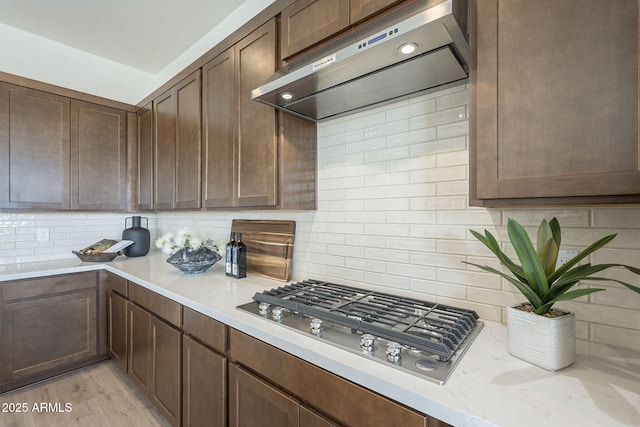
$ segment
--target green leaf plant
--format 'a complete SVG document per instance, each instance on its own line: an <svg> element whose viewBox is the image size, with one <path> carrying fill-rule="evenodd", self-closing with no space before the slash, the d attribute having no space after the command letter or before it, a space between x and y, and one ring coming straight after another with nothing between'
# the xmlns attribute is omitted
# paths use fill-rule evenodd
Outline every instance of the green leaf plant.
<svg viewBox="0 0 640 427"><path fill-rule="evenodd" d="M521 265L516 264L501 250L498 242L490 232L485 230L483 235L473 230L469 231L494 254L503 266L511 272L513 276L489 266L465 262L488 272L499 275L515 286L531 304L536 314L545 315L556 302L572 300L593 293L606 290L602 288L586 288L571 290L571 288L582 280L616 282L639 294L640 288L616 279L595 276L593 275L612 267L622 267L640 276L640 268L619 264L601 264L593 265L589 263L578 265L578 263L613 240L617 234L609 235L598 240L556 269L556 265L561 243L561 229L558 220L554 218L550 221L542 220L538 228L536 249L524 228L516 220L508 219L507 229L509 238Z"/></svg>

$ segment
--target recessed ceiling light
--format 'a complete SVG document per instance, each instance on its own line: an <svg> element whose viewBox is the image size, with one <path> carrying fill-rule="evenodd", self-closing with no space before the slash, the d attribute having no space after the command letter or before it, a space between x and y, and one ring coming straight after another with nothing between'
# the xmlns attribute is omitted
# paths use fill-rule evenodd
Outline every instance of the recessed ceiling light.
<svg viewBox="0 0 640 427"><path fill-rule="evenodd" d="M414 52L418 47L419 46L415 43L406 43L401 46L400 45L399 51L404 54L409 54Z"/></svg>
<svg viewBox="0 0 640 427"><path fill-rule="evenodd" d="M281 94L281 98L288 101L289 100L290 100L295 96L291 93L289 92L285 92Z"/></svg>

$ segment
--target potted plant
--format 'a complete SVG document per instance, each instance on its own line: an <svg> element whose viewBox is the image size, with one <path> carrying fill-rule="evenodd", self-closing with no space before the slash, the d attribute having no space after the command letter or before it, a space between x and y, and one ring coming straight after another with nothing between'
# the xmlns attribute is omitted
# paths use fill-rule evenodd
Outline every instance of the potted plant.
<svg viewBox="0 0 640 427"><path fill-rule="evenodd" d="M575 314L552 307L556 302L572 300L593 293L606 290L602 288L589 288L571 289L582 280L616 282L640 294L640 288L616 279L595 276L601 272L612 267L622 267L640 276L640 269L622 264L578 264L585 258L606 245L615 238L616 234L609 235L598 240L562 265L556 267L561 241L561 229L558 219L554 218L550 221L542 220L537 231L537 249L535 248L526 231L517 221L509 218L507 226L508 235L520 264L513 261L500 249L500 245L492 234L486 230L483 235L473 230L470 232L490 250L511 274L488 266L466 262L486 271L499 275L515 286L529 302L516 304L507 308L507 327L509 352L513 355L536 365L552 371L564 368L575 361Z"/></svg>

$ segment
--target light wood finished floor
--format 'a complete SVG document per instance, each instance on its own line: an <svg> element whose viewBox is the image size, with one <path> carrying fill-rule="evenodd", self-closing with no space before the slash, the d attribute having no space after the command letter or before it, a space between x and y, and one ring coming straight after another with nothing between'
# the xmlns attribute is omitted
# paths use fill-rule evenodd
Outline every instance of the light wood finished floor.
<svg viewBox="0 0 640 427"><path fill-rule="evenodd" d="M70 426L93 427L166 426L170 425L154 408L148 398L141 393L113 361L107 361L96 364L32 385L0 395L0 427L41 427L48 426L65 427ZM27 411L17 413L16 404Z"/></svg>

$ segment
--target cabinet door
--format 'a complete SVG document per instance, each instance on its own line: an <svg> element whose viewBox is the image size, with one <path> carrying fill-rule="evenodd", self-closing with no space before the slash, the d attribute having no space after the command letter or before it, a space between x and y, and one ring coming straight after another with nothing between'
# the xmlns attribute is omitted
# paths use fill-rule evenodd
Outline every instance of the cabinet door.
<svg viewBox="0 0 640 427"><path fill-rule="evenodd" d="M203 194L202 199L204 208L232 207L234 202L234 196L237 183L235 178L234 153L235 136L234 129L236 105L234 70L234 55L235 49L231 48L212 60L203 67L203 88L202 93L203 101Z"/></svg>
<svg viewBox="0 0 640 427"><path fill-rule="evenodd" d="M272 19L236 45L236 60L235 64L237 84L236 97L238 101L237 122L238 129L237 152L237 206L274 206L277 202L276 191L277 187L276 124L276 109L251 100L251 91L262 84L275 72L276 66L276 44L275 20Z"/></svg>
<svg viewBox="0 0 640 427"><path fill-rule="evenodd" d="M0 83L0 208L35 209L70 209L70 102L68 98L5 83Z"/></svg>
<svg viewBox="0 0 640 427"><path fill-rule="evenodd" d="M351 25L352 25L393 5L404 0L350 0Z"/></svg>
<svg viewBox="0 0 640 427"><path fill-rule="evenodd" d="M97 310L96 289L91 290L47 297L40 297L2 305L1 310L1 351L0 377L2 381L1 392L39 380L64 371L63 367L78 366L97 355Z"/></svg>
<svg viewBox="0 0 640 427"><path fill-rule="evenodd" d="M201 207L200 198L201 192L201 74L199 69L176 86L175 90L176 104L176 194L175 207L179 209L195 209Z"/></svg>
<svg viewBox="0 0 640 427"><path fill-rule="evenodd" d="M229 425L233 427L253 426L272 427L293 427L299 425L299 403L270 385L257 378L235 365L229 365Z"/></svg>
<svg viewBox="0 0 640 427"><path fill-rule="evenodd" d="M137 111L138 129L138 158L137 201L138 210L147 211L154 209L154 163L153 116L152 102Z"/></svg>
<svg viewBox="0 0 640 427"><path fill-rule="evenodd" d="M159 411L174 425L179 425L181 417L181 332L132 303L128 301L127 305L128 319L128 371L129 375L137 385L145 391Z"/></svg>
<svg viewBox="0 0 640 427"><path fill-rule="evenodd" d="M72 209L95 210L124 210L126 206L126 113L123 111L90 103L73 100L71 104L71 174L72 182L71 205Z"/></svg>
<svg viewBox="0 0 640 427"><path fill-rule="evenodd" d="M476 35L472 37L471 98L471 194L491 205L536 202L540 204L595 201L590 196L620 196L640 194L640 155L638 130L638 1L603 2L598 0L588 0L579 4L572 2L512 0L481 0L472 4Z"/></svg>
<svg viewBox="0 0 640 427"><path fill-rule="evenodd" d="M226 373L227 359L185 335L183 341L183 389L182 393L183 405L183 427L196 427L201 426L214 427L218 426L223 427L227 425L227 403L226 386L227 378Z"/></svg>
<svg viewBox="0 0 640 427"><path fill-rule="evenodd" d="M179 426L181 421L181 405L182 375L181 364L182 342L182 333L161 320L149 315L150 319L152 348L151 357L151 378L149 392L152 400L163 415L175 426Z"/></svg>
<svg viewBox="0 0 640 427"><path fill-rule="evenodd" d="M126 299L114 292L109 290L107 294L108 314L108 346L110 357L118 362L125 372L127 371L127 303Z"/></svg>
<svg viewBox="0 0 640 427"><path fill-rule="evenodd" d="M148 392L150 383L152 364L152 349L151 320L150 315L145 311L128 301L127 306L127 313L128 341L127 345L128 355L128 374L140 388Z"/></svg>
<svg viewBox="0 0 640 427"><path fill-rule="evenodd" d="M200 151L201 145L201 127L200 70L197 71L154 100L155 138L155 205L156 209L191 209L200 207L201 163Z"/></svg>
<svg viewBox="0 0 640 427"><path fill-rule="evenodd" d="M350 23L349 8L349 1L341 0L298 0L281 12L281 58L285 59L349 27Z"/></svg>
<svg viewBox="0 0 640 427"><path fill-rule="evenodd" d="M171 90L157 97L153 102L154 106L154 172L155 194L154 200L156 209L175 209L175 175L176 153L176 122L175 107L176 99L172 90Z"/></svg>

